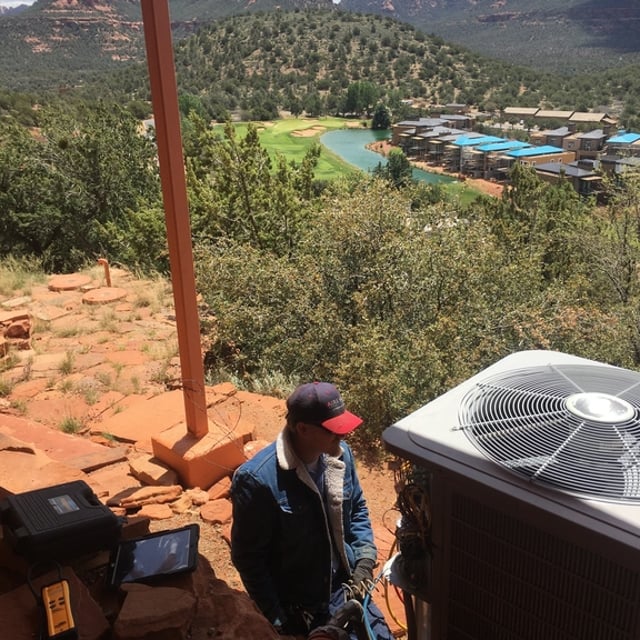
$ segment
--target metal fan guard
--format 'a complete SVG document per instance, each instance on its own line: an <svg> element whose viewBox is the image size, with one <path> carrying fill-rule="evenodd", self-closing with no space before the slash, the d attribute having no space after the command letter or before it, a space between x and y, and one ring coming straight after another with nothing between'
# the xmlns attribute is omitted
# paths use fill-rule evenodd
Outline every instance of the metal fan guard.
<svg viewBox="0 0 640 640"><path fill-rule="evenodd" d="M503 467L534 482L548 485L566 492L592 498L627 502L640 500L640 373L605 365L580 365L548 365L513 370L490 377L477 384L462 399L459 414L460 427L478 449Z"/></svg>

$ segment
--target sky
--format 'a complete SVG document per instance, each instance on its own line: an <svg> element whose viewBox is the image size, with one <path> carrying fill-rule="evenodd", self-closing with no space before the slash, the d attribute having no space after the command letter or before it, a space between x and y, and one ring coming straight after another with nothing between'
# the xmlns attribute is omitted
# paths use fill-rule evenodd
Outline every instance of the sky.
<svg viewBox="0 0 640 640"><path fill-rule="evenodd" d="M0 0L0 6L9 7L13 7L17 6L21 4L31 5L36 1L34 0Z"/></svg>

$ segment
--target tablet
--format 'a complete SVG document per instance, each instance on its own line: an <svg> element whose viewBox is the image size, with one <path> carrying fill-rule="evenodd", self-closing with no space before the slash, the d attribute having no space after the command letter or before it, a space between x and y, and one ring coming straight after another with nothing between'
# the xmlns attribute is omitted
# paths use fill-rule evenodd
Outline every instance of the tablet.
<svg viewBox="0 0 640 640"><path fill-rule="evenodd" d="M154 581L162 577L192 571L196 568L198 552L199 525L194 523L181 528L156 532L142 537L121 541L111 555L109 566L108 581L110 586L116 587L122 583Z"/></svg>

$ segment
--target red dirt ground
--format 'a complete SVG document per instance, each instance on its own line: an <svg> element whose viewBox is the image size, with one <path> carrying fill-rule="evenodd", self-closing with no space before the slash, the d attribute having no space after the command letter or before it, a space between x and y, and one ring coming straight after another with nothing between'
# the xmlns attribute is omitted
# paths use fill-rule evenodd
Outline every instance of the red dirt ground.
<svg viewBox="0 0 640 640"><path fill-rule="evenodd" d="M11 351L10 360L0 359L0 380L9 386L10 391L0 398L0 431L14 419L21 418L58 430L72 422L79 427L75 438L88 439L110 446L116 445L102 435L101 423L129 406L153 395L166 392L168 383L179 378L179 363L171 291L168 282L138 280L125 270L111 269L112 286L127 294L110 303L83 304L83 290L53 291L44 283L0 298L0 316L24 309L32 319L31 350ZM381 565L388 559L394 539L392 533L398 514L394 509L395 495L393 474L384 463L373 469L360 464L359 473L378 540ZM188 512L150 523L152 530L175 528L191 521L199 521L201 528L200 553L207 558L217 578L233 591L242 592L242 585L230 559L227 537L229 525L210 525L203 523L197 512ZM391 596L391 612L388 609L380 586L375 598L397 634L401 636L404 615L398 598ZM256 421L256 440L271 441L280 428L282 414L273 414ZM193 632L192 639L209 637L215 621L206 617ZM89 271L90 289L105 286L101 268ZM240 629L233 632L236 640L253 640L255 632L248 629L245 637ZM255 416L265 405L256 395L256 407L246 414Z"/></svg>

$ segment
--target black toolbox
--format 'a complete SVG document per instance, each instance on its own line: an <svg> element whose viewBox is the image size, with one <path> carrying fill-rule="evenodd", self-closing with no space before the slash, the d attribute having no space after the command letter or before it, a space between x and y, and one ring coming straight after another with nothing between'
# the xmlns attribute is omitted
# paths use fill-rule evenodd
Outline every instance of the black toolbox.
<svg viewBox="0 0 640 640"><path fill-rule="evenodd" d="M3 536L15 552L32 561L43 560L66 561L82 555L112 548L119 541L121 530L121 521L109 508L102 504L86 482L79 480L9 496L0 502L0 521L3 526Z"/></svg>

